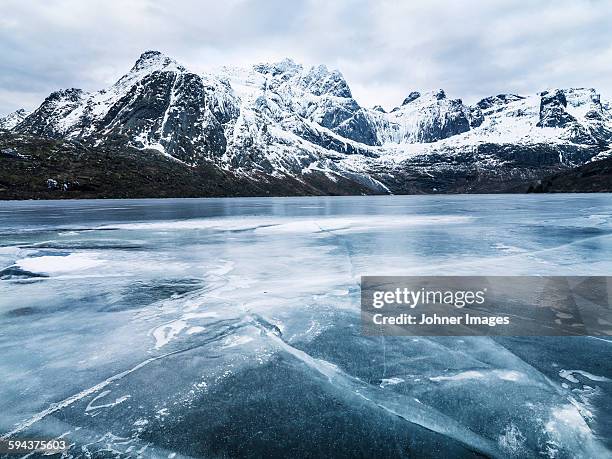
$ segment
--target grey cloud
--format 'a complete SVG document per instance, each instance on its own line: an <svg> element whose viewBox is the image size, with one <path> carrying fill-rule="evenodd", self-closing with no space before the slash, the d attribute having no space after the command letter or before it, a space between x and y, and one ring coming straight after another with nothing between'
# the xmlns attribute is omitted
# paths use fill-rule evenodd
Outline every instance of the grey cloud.
<svg viewBox="0 0 612 459"><path fill-rule="evenodd" d="M0 24L0 114L22 107L32 109L51 91L65 87L80 87L87 90L103 88L127 71L141 52L147 49L159 49L197 71L225 64L245 64L290 57L307 65L324 63L343 72L359 101L368 106L380 103L388 107L396 106L410 91L443 88L453 97L461 97L470 102L503 91L527 93L555 86L594 86L605 96L612 97L612 83L608 77L612 53L612 2L586 0L530 1L501 0L457 1L428 0L404 2L385 0L295 0L234 0L218 1L106 0L58 0L43 2L28 0L3 0Z"/></svg>

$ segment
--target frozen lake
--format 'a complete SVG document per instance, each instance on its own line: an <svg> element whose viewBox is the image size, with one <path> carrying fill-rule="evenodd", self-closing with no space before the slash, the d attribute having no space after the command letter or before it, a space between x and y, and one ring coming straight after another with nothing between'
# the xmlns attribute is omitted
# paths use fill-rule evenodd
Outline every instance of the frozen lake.
<svg viewBox="0 0 612 459"><path fill-rule="evenodd" d="M612 444L612 339L582 337L462 338L363 337L359 326L359 279L361 275L610 275L612 271L612 194L584 195L519 195L110 200L0 203L0 435L24 438L36 436L68 438L73 457L222 457L276 455L286 456L469 457L610 457Z"/></svg>

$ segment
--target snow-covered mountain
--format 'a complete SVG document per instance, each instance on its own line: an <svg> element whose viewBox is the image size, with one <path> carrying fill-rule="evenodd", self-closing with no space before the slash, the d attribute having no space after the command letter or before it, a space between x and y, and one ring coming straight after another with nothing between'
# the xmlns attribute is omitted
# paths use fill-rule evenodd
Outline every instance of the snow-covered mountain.
<svg viewBox="0 0 612 459"><path fill-rule="evenodd" d="M372 109L359 106L341 72L322 66L306 68L288 59L276 63L255 65L247 68L225 67L209 74L194 73L167 56L154 50L142 54L130 71L108 88L90 94L76 88L54 92L31 114L20 112L0 119L0 127L19 134L77 141L94 146L121 145L143 150L142 154L161 154L192 167L207 164L253 180L273 181L289 178L303 182L351 182L375 192L472 191L485 183L519 182L539 177L545 173L582 164L596 157L607 156L612 138L612 108L592 89L555 89L532 95L502 94L486 98L471 107L440 90L429 93L410 92L401 105L388 112L378 106Z"/></svg>
<svg viewBox="0 0 612 459"><path fill-rule="evenodd" d="M0 129L4 129L8 130L13 129L16 125L20 123L28 116L29 112L23 109L19 109L7 115L0 118Z"/></svg>

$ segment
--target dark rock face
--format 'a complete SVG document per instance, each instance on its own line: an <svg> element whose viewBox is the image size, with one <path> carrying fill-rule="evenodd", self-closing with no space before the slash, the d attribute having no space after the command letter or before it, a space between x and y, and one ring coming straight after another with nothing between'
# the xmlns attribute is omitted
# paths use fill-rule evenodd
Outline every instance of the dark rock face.
<svg viewBox="0 0 612 459"><path fill-rule="evenodd" d="M320 125L347 139L353 140L368 145L377 145L377 140L376 131L369 117L365 115L363 109L351 98L347 98L340 102L336 101L324 100L321 105L320 109L323 115L319 122ZM317 144L323 146L321 143L315 142Z"/></svg>
<svg viewBox="0 0 612 459"><path fill-rule="evenodd" d="M484 114L483 116L482 112L479 107L470 107L469 114L469 119L470 127L474 128L479 126L483 123L484 119Z"/></svg>
<svg viewBox="0 0 612 459"><path fill-rule="evenodd" d="M524 97L518 95L512 94L498 94L498 95L485 98L479 101L476 106L482 110L486 110L496 106L506 105L507 104L519 100L524 99Z"/></svg>
<svg viewBox="0 0 612 459"><path fill-rule="evenodd" d="M567 107L567 101L564 93L560 90L556 90L554 93L544 92L541 95L540 110L540 119L536 126L541 127L563 127L572 122L577 120L564 109Z"/></svg>
<svg viewBox="0 0 612 459"><path fill-rule="evenodd" d="M207 92L201 78L195 74L158 71L145 77L111 108L101 123L109 134L115 137L124 137L130 139L140 139L140 144L135 144L141 148L151 144L160 144L167 153L189 164L194 164L204 158L210 158L224 154L227 144L223 124L237 114L237 110L227 112L206 97Z"/></svg>
<svg viewBox="0 0 612 459"><path fill-rule="evenodd" d="M603 115L600 110L590 110L585 114L585 118L591 120L595 120L599 121L603 120Z"/></svg>
<svg viewBox="0 0 612 459"><path fill-rule="evenodd" d="M378 145L378 140L375 126L372 123L369 117L368 117L361 108L353 116L342 123L333 130L340 135L349 139L372 146Z"/></svg>
<svg viewBox="0 0 612 459"><path fill-rule="evenodd" d="M447 99L443 91L441 91L436 94L437 101L445 101L444 109L440 110L438 115L428 120L423 125L419 137L420 141L428 143L447 138L470 130L470 122L464 106L461 99Z"/></svg>
<svg viewBox="0 0 612 459"><path fill-rule="evenodd" d="M133 86L128 93L112 106L100 123L101 126L108 126L115 136L125 136L129 138L138 138L141 133L148 130L159 131L163 122L163 116L168 105L176 75L171 72L155 72L145 77L139 84ZM143 138L141 142L145 140L159 142L160 138L148 139Z"/></svg>
<svg viewBox="0 0 612 459"><path fill-rule="evenodd" d="M380 105L375 105L375 106L371 108L374 110L382 113L386 113L385 109Z"/></svg>
<svg viewBox="0 0 612 459"><path fill-rule="evenodd" d="M345 100L339 101L325 99L320 103L319 108L323 114L323 115L319 123L322 126L331 130L335 130L340 125L355 116L361 109L355 100L351 98L346 98Z"/></svg>
<svg viewBox="0 0 612 459"><path fill-rule="evenodd" d="M197 163L202 156L210 158L224 154L226 150L227 142L223 124L238 116L238 107L232 107L228 110L215 104L216 99L209 96L201 78L194 74L184 73L175 76L174 87L174 101L168 104L165 116L165 121L161 127L161 141L167 152L171 152L175 156L191 164Z"/></svg>
<svg viewBox="0 0 612 459"><path fill-rule="evenodd" d="M405 105L417 99L421 96L420 92L414 91L407 96L402 103L402 105Z"/></svg>

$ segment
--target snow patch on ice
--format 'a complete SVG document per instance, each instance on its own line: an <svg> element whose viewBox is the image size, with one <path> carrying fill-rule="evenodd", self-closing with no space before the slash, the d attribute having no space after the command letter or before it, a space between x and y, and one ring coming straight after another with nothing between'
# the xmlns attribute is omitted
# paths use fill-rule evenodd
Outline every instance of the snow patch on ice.
<svg viewBox="0 0 612 459"><path fill-rule="evenodd" d="M152 333L155 340L155 348L159 349L167 344L179 334L182 330L188 326L184 320L175 320L175 321L168 323L154 329Z"/></svg>
<svg viewBox="0 0 612 459"><path fill-rule="evenodd" d="M483 372L477 371L470 370L470 371L461 372L451 376L438 376L428 378L432 381L459 381L484 378L485 376Z"/></svg>
<svg viewBox="0 0 612 459"><path fill-rule="evenodd" d="M36 273L55 274L59 274L87 270L104 264L106 260L100 258L99 254L93 253L73 253L65 256L46 256L25 258L17 261L16 265L23 270Z"/></svg>
<svg viewBox="0 0 612 459"><path fill-rule="evenodd" d="M484 379L488 377L494 377L505 381L518 382L523 380L527 377L523 373L512 370L483 370L482 371L470 370L447 376L440 376L430 377L429 379L434 382L445 381L459 381L479 379Z"/></svg>

